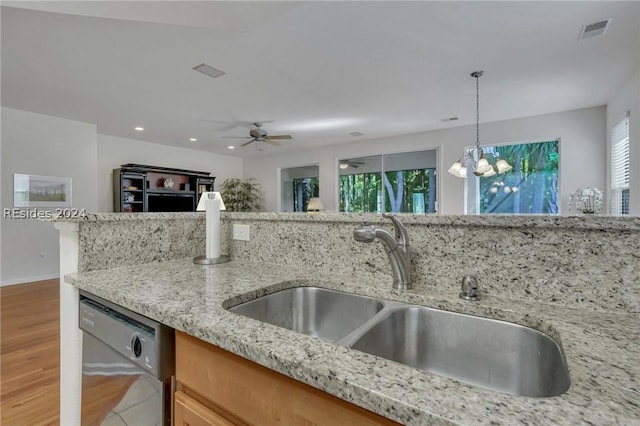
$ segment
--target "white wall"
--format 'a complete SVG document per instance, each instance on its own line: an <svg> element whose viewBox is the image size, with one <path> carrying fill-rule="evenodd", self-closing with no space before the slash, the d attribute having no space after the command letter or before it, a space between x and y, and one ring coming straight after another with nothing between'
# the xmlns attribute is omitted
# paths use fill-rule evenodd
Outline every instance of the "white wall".
<svg viewBox="0 0 640 426"><path fill-rule="evenodd" d="M473 145L475 140L475 126L460 127L380 139L366 140L328 147L279 153L268 156L247 158L244 163L244 178L255 177L261 184L265 193L264 206L266 211L275 211L277 207L277 169L301 164L318 163L320 168L320 196L327 211L337 211L337 179L338 173L337 160L370 155L423 150L438 148L439 175L437 193L440 214L464 214L464 181L446 173L447 167L462 155L465 147ZM563 214L567 212L569 195L579 187L592 186L604 188L606 183L606 107L595 107L585 109L490 123L480 123L481 144L499 144L560 139L560 207Z"/></svg>
<svg viewBox="0 0 640 426"><path fill-rule="evenodd" d="M98 164L97 168L98 188L98 203L97 207L99 212L113 212L113 197L112 170L123 164L132 163L169 167L209 172L216 177L215 186L217 190L224 180L228 178L241 178L243 163L241 158L169 146L99 134L98 139Z"/></svg>
<svg viewBox="0 0 640 426"><path fill-rule="evenodd" d="M609 149L607 149L607 189L610 185L610 155L611 133L612 128L618 123L627 111L630 113L630 184L630 215L636 216L640 216L640 66L633 77L627 81L620 91L611 101L607 106L607 136Z"/></svg>
<svg viewBox="0 0 640 426"><path fill-rule="evenodd" d="M97 165L97 134L95 125L17 110L3 107L1 111L2 117L1 173L2 177L2 188L1 199L3 208L13 208L13 173L19 173L72 178L72 203L74 208L96 211L97 205L97 181L95 172ZM33 281L57 277L59 273L59 247L58 232L51 223L30 220L4 219L4 213L0 224L2 236L1 281L2 285Z"/></svg>

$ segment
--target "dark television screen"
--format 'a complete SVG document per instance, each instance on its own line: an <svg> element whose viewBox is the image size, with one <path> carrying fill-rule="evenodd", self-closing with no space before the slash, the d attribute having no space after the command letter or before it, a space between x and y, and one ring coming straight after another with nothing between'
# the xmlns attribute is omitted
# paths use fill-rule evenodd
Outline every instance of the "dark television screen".
<svg viewBox="0 0 640 426"><path fill-rule="evenodd" d="M166 194L147 194L148 208L148 212L173 212L194 211L194 207L195 199L194 195Z"/></svg>

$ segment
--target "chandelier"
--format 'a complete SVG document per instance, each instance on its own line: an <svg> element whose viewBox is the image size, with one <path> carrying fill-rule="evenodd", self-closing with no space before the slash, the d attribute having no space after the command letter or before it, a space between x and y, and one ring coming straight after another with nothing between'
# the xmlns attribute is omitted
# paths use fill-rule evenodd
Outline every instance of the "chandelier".
<svg viewBox="0 0 640 426"><path fill-rule="evenodd" d="M483 177L488 177L503 173L512 169L512 166L507 163L504 159L498 158L494 168L486 158L480 145L479 136L479 79L484 73L484 71L476 71L470 74L476 79L476 144L477 162L472 154L472 150L467 150L463 156L458 161L454 162L448 170L449 173L457 177L463 178L467 178L467 165L470 161L473 166L473 172L476 176Z"/></svg>

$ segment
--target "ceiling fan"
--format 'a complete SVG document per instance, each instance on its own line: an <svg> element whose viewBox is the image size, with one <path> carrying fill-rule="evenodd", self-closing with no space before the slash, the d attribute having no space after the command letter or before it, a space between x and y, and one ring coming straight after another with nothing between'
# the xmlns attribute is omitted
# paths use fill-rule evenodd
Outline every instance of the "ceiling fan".
<svg viewBox="0 0 640 426"><path fill-rule="evenodd" d="M288 140L292 139L291 135L268 135L266 131L261 128L263 123L261 122L254 122L253 124L256 128L251 129L249 133L250 136L244 137L230 137L228 136L224 138L238 138L251 139L239 146L245 146L253 142L265 142L269 144L277 146L282 145L275 140Z"/></svg>
<svg viewBox="0 0 640 426"><path fill-rule="evenodd" d="M344 170L350 167L354 168L358 168L360 165L364 165L366 163L362 162L349 160L340 160L339 163L339 168Z"/></svg>

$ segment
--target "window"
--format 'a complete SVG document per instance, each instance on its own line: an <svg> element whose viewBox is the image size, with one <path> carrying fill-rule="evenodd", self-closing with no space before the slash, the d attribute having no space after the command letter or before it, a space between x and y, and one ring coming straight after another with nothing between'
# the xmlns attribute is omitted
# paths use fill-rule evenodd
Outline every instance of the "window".
<svg viewBox="0 0 640 426"><path fill-rule="evenodd" d="M558 168L559 154L558 147L559 141L550 141L497 146L483 146L483 152L493 165L498 157L503 158L514 167L510 171L490 177L477 177L469 172L467 179L467 194L466 213L474 214L558 214Z"/></svg>
<svg viewBox="0 0 640 426"><path fill-rule="evenodd" d="M405 153L381 155L351 159L339 160L340 175L339 182L339 207L341 212L371 212L378 213L387 212L410 213L420 214L436 212L436 150L431 150Z"/></svg>
<svg viewBox="0 0 640 426"><path fill-rule="evenodd" d="M281 169L280 175L281 185L281 198L280 211L287 212L306 212L310 198L319 196L319 165L305 166Z"/></svg>
<svg viewBox="0 0 640 426"><path fill-rule="evenodd" d="M610 200L610 214L615 215L629 215L629 195L630 173L629 136L629 114L612 129L611 136L611 177Z"/></svg>
<svg viewBox="0 0 640 426"><path fill-rule="evenodd" d="M293 212L306 212L310 198L319 196L319 179L316 177L306 177L304 178L299 178L293 179Z"/></svg>

